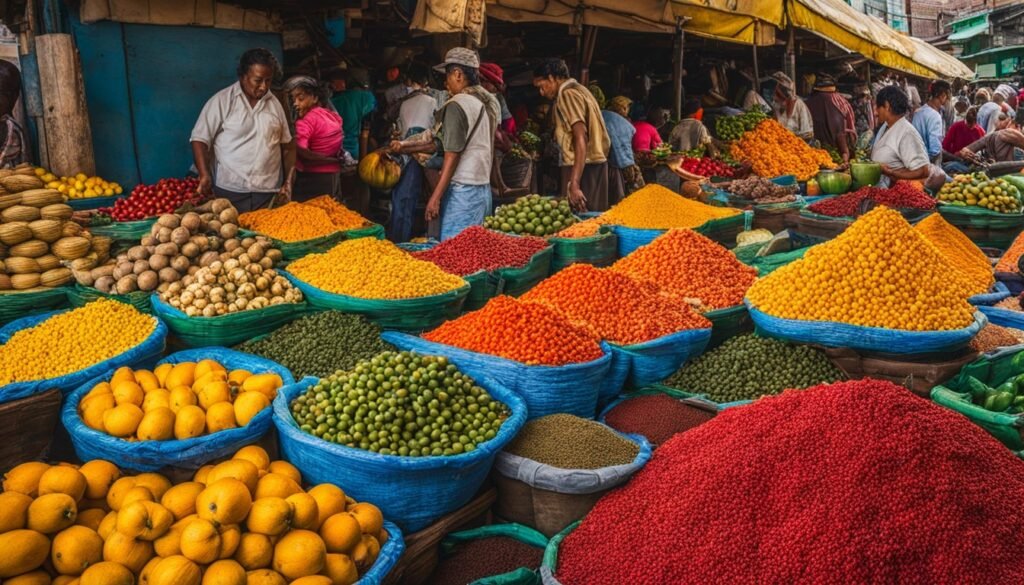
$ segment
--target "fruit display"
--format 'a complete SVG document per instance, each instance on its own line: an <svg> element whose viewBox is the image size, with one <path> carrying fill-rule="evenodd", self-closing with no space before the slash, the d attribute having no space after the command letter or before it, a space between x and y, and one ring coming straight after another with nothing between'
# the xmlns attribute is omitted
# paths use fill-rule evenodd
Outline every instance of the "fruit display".
<svg viewBox="0 0 1024 585"><path fill-rule="evenodd" d="M974 309L966 299L971 295L970 286L945 260L935 247L896 211L885 207L879 207L862 216L836 238L812 247L799 259L758 280L748 291L747 298L756 308L770 315L786 319L841 322L856 325L911 331L938 331L964 328L972 324Z"/></svg>
<svg viewBox="0 0 1024 585"><path fill-rule="evenodd" d="M306 203L291 202L283 206L272 209L261 209L241 214L239 218L239 225L269 237L286 242L295 242L318 238L338 232L361 228L371 224L368 220L325 195Z"/></svg>
<svg viewBox="0 0 1024 585"><path fill-rule="evenodd" d="M545 305L523 302L508 296L498 296L488 301L484 307L447 322L432 331L423 334L423 339L484 354L493 355L529 365L559 366L572 363L581 363L599 359L604 353L596 336L585 328L575 325L559 312ZM513 326L528 322L528 327Z"/></svg>
<svg viewBox="0 0 1024 585"><path fill-rule="evenodd" d="M128 197L116 201L112 207L99 209L100 213L109 216L114 220L122 222L140 220L174 212L187 203L197 205L202 201L202 197L196 192L198 185L198 179L192 178L179 179L175 178L163 179L152 185L138 185L131 192Z"/></svg>
<svg viewBox="0 0 1024 585"><path fill-rule="evenodd" d="M685 299L702 311L721 309L740 305L746 292L755 281L757 276L756 270L740 262L732 252L706 237L693 231L677 229L669 231L614 263L609 270L654 283L664 291Z"/></svg>
<svg viewBox="0 0 1024 585"><path fill-rule="evenodd" d="M986 174L980 173L966 174L955 176L952 181L943 185L937 196L939 200L955 206L975 206L1001 213L1020 213L1022 209L1022 193L1017 187L1005 179L1001 178L990 179Z"/></svg>
<svg viewBox="0 0 1024 585"><path fill-rule="evenodd" d="M0 386L18 382L50 379L82 370L121 354L144 342L156 329L157 321L154 317L142 314L130 305L99 298L83 307L55 315L34 326L16 332L0 346Z"/></svg>
<svg viewBox="0 0 1024 585"><path fill-rule="evenodd" d="M412 457L456 455L474 450L479 445L494 438L511 412L508 406L492 398L489 393L441 356L426 356L411 352L385 352L368 360L361 361L353 368L322 379L291 402L291 412L300 429L326 441L385 455Z"/></svg>
<svg viewBox="0 0 1024 585"><path fill-rule="evenodd" d="M763 177L774 177L791 174L804 181L815 177L822 168L831 169L835 166L827 152L810 146L772 118L759 123L753 130L746 133L731 145L731 155L737 159L751 161L753 171Z"/></svg>
<svg viewBox="0 0 1024 585"><path fill-rule="evenodd" d="M593 237L598 234L603 224L599 218L593 218L578 222L556 233L554 237L559 238L573 239Z"/></svg>
<svg viewBox="0 0 1024 585"><path fill-rule="evenodd" d="M552 235L577 222L566 200L546 197L539 195L529 195L518 199L513 203L498 207L493 216L489 216L484 219L484 228L510 233L543 236Z"/></svg>
<svg viewBox="0 0 1024 585"><path fill-rule="evenodd" d="M741 138L744 134L753 130L763 121L769 118L761 108L754 108L749 111L739 115L733 116L724 116L717 118L715 125L715 129L718 136L721 140L728 141L732 141Z"/></svg>
<svg viewBox="0 0 1024 585"><path fill-rule="evenodd" d="M189 317L212 317L249 310L256 310L284 303L302 303L303 293L272 268L266 268L257 261L251 261L246 253L237 258L231 258L225 261L215 260L209 265L201 267L193 274L187 274L178 282L172 282L160 296L161 300L182 311Z"/></svg>
<svg viewBox="0 0 1024 585"><path fill-rule="evenodd" d="M845 379L843 373L820 351L804 345L795 345L782 341L745 334L730 339L684 366L663 383L667 386L695 394L703 394L713 401L721 403L755 399L761 396L776 394L788 388L798 389Z"/></svg>
<svg viewBox="0 0 1024 585"><path fill-rule="evenodd" d="M831 195L845 193L849 190L852 180L851 174L835 171L828 170L819 172L816 176L817 183L823 193Z"/></svg>
<svg viewBox="0 0 1024 585"><path fill-rule="evenodd" d="M642 229L696 228L712 220L736 216L743 212L735 209L715 207L685 198L658 184L649 184L628 196L598 217L602 223Z"/></svg>
<svg viewBox="0 0 1024 585"><path fill-rule="evenodd" d="M438 295L467 285L460 277L447 273L435 264L415 258L389 241L369 238L342 241L325 254L312 254L289 264L289 272L304 282L319 289L332 293L367 299L403 299Z"/></svg>
<svg viewBox="0 0 1024 585"><path fill-rule="evenodd" d="M362 316L335 311L324 311L303 317L283 326L262 338L250 340L240 345L235 349L270 359L289 369L298 380L306 376L326 377L340 370L348 370L362 360L369 359L382 352L394 350L393 346L381 339L381 328Z"/></svg>
<svg viewBox="0 0 1024 585"><path fill-rule="evenodd" d="M987 256L965 234L945 220L940 214L933 214L914 225L914 230L919 233L933 245L949 266L968 282L970 294L982 294L988 291L995 281L993 267Z"/></svg>
<svg viewBox="0 0 1024 585"><path fill-rule="evenodd" d="M797 185L787 186L777 184L768 179L756 176L746 178L718 184L717 187L727 191L735 196L750 200L757 204L768 204L792 202L796 200Z"/></svg>
<svg viewBox="0 0 1024 585"><path fill-rule="evenodd" d="M680 168L691 173L705 177L722 177L731 178L734 174L734 169L729 165L709 157L704 157L692 158L684 157L680 163Z"/></svg>
<svg viewBox="0 0 1024 585"><path fill-rule="evenodd" d="M521 301L542 303L559 311L570 320L590 328L597 337L615 343L630 345L648 341L685 330L711 328L711 323L679 299L665 294L657 285L606 269L600 269L587 264L573 264L548 278L521 297Z"/></svg>
<svg viewBox="0 0 1024 585"><path fill-rule="evenodd" d="M0 575L6 583L78 583L85 585L119 585L123 584L176 585L270 583L355 584L373 565L389 537L380 509L369 503L352 501L339 486L324 483L304 490L300 472L285 461L273 461L261 447L248 445L223 462L202 467L191 480L175 484L159 473L124 475L113 462L96 459L80 465L26 462L8 471L3 480L5 520L0 529L0 543L9 553L0 564Z"/></svg>
<svg viewBox="0 0 1024 585"><path fill-rule="evenodd" d="M207 359L199 362L164 363L151 370L123 367L115 371L109 381L101 381L94 385L77 406L78 413L85 425L94 430L131 441L145 441L186 440L228 429L245 426L262 410L269 407L283 381L276 373L230 370L216 361Z"/></svg>
<svg viewBox="0 0 1024 585"><path fill-rule="evenodd" d="M98 176L90 177L82 172L72 176L62 176L58 177L43 167L35 167L34 172L44 183L46 188L57 190L68 199L86 199L100 197L109 197L123 194L123 188L116 182L105 180Z"/></svg>
<svg viewBox="0 0 1024 585"><path fill-rule="evenodd" d="M432 262L451 274L466 276L482 271L490 272L503 268L518 268L527 265L536 254L549 245L544 239L532 236L517 237L494 231L478 226L471 226L453 237L427 250L412 253L412 257Z"/></svg>
<svg viewBox="0 0 1024 585"><path fill-rule="evenodd" d="M863 187L851 193L825 199L808 206L807 210L814 213L835 217L855 217L860 215L862 207L865 201L871 201L877 205L883 205L897 209L931 210L935 208L936 200L907 181L897 181L891 188Z"/></svg>
<svg viewBox="0 0 1024 585"><path fill-rule="evenodd" d="M90 269L75 270L74 275L79 284L93 287L104 293L126 294L137 291L167 293L172 284L180 283L176 290L180 290L195 282L195 277L187 284L182 281L187 276L195 276L201 268L210 268L215 262L225 266L231 261L232 269L239 267L249 272L255 287L260 272L271 269L282 257L281 252L272 246L270 241L262 237L238 238L238 212L227 199L214 199L191 211L161 215L150 229L150 235L143 237L139 244L118 255L113 262ZM204 281L211 277L208 269L203 276ZM218 275L213 275L214 282Z"/></svg>
<svg viewBox="0 0 1024 585"><path fill-rule="evenodd" d="M360 178L373 189L384 191L389 190L397 184L401 174L401 167L384 149L379 149L368 154L359 161L358 172Z"/></svg>
<svg viewBox="0 0 1024 585"><path fill-rule="evenodd" d="M995 272L1000 272L1016 274L1020 274L1019 261L1024 254L1024 234L1016 236L1017 237L1006 251L1000 258L995 267Z"/></svg>

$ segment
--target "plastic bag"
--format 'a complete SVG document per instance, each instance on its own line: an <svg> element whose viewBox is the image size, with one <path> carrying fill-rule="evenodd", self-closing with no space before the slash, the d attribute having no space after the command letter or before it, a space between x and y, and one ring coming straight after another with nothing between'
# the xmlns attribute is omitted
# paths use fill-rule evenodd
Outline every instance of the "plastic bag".
<svg viewBox="0 0 1024 585"><path fill-rule="evenodd" d="M1021 432L1024 427L1024 415L1016 415L1003 412L993 412L973 403L967 378L972 377L990 386L995 386L1012 376L1022 373L1013 367L1012 359L1023 350L1021 346L1013 346L982 356L964 367L957 376L947 382L932 389L931 398L935 403L959 412L984 429L1009 448L1015 451L1024 450L1024 439Z"/></svg>
<svg viewBox="0 0 1024 585"><path fill-rule="evenodd" d="M151 299L152 293L140 291L124 294L106 294L92 287L86 287L79 284L67 288L67 299L72 307L81 307L90 302L99 298L105 298L131 305L142 313L153 314Z"/></svg>
<svg viewBox="0 0 1024 585"><path fill-rule="evenodd" d="M974 322L966 328L943 331L908 331L860 326L837 322L793 320L771 316L758 310L745 301L758 333L762 335L799 343L817 344L828 347L847 347L860 350L904 354L918 354L956 351L965 347L988 321L980 308L975 313Z"/></svg>
<svg viewBox="0 0 1024 585"><path fill-rule="evenodd" d="M6 324L17 319L64 308L68 306L67 292L70 287L59 287L55 288L42 288L26 291L6 291L0 292L0 325Z"/></svg>
<svg viewBox="0 0 1024 585"><path fill-rule="evenodd" d="M600 267L611 266L618 258L618 237L610 226L601 226L597 235L580 238L563 238L553 237L549 239L554 249L551 265L551 273L555 273L574 263L585 263Z"/></svg>
<svg viewBox="0 0 1024 585"><path fill-rule="evenodd" d="M140 472L154 472L166 467L196 469L209 462L232 454L243 446L256 442L270 429L272 422L272 408L268 407L261 411L244 427L230 429L186 440L140 441L130 442L92 429L85 425L78 413L78 406L84 396L98 383L107 379L110 373L92 379L78 387L62 405L62 422L69 433L77 455L80 460L102 459L116 462L119 467ZM181 351L162 359L159 363L197 362L204 359L212 359L223 365L229 370L244 369L256 374L273 372L280 375L285 385L293 384L294 380L289 371L271 360L221 347L209 347L202 349Z"/></svg>
<svg viewBox="0 0 1024 585"><path fill-rule="evenodd" d="M386 519L382 526L388 533L389 537L387 542L383 545L373 566L359 578L355 585L381 585L391 571L395 567L405 551L406 547L402 532L394 523Z"/></svg>
<svg viewBox="0 0 1024 585"><path fill-rule="evenodd" d="M17 382L0 387L0 403L8 402L51 389L60 389L63 393L68 393L87 381L110 373L122 366L131 366L155 359L163 353L168 331L166 325L154 316L156 323L154 331L140 344L116 356L79 371L54 378L34 381ZM67 311L61 310L18 319L0 329L0 344L6 343L17 331L38 325L53 316Z"/></svg>
<svg viewBox="0 0 1024 585"><path fill-rule="evenodd" d="M305 303L284 303L270 306L260 309L248 310L212 317L189 317L183 312L169 305L160 299L158 294L152 294L151 299L153 313L166 322L170 330L187 345L193 347L216 346L231 346L260 335L265 334L307 313L312 309Z"/></svg>
<svg viewBox="0 0 1024 585"><path fill-rule="evenodd" d="M597 407L599 386L606 377L611 366L612 356L608 344L601 344L606 355L590 362L557 366L527 365L500 357L478 353L396 332L385 332L381 338L403 350L410 350L429 355L445 355L463 372L473 377L490 377L501 380L505 387L519 395L525 402L529 419L556 413L567 413L586 418L593 418Z"/></svg>
<svg viewBox="0 0 1024 585"><path fill-rule="evenodd" d="M729 248L735 247L735 238L737 234L748 228L753 216L752 212L745 212L729 217L710 220L693 230ZM651 242L669 230L657 229L639 229L613 225L613 229L618 238L618 257L624 257L636 249Z"/></svg>
<svg viewBox="0 0 1024 585"><path fill-rule="evenodd" d="M440 545L442 558L451 555L463 543L471 541L497 537L509 538L542 549L547 546L548 540L544 535L537 531L524 525L513 523L503 523L478 527L449 534L445 536ZM474 581L468 585L535 585L540 582L537 572L538 567L521 567L513 571L481 578Z"/></svg>
<svg viewBox="0 0 1024 585"><path fill-rule="evenodd" d="M299 469L306 481L312 484L331 483L338 485L358 501L368 501L378 506L386 517L406 531L416 532L469 502L488 476L496 454L519 432L526 420L526 404L514 393L488 378L476 378L477 384L486 389L492 397L509 406L512 414L502 425L496 437L470 452L451 456L404 457L379 454L324 441L299 429L291 413L290 403L318 380L309 376L298 383L282 388L274 401L274 423L278 431L280 447L285 458Z"/></svg>
<svg viewBox="0 0 1024 585"><path fill-rule="evenodd" d="M302 281L286 271L279 272L303 292L309 304L315 309L330 309L365 315L369 319L386 328L417 332L432 329L446 320L457 317L460 313L470 289L468 284L460 288L437 295L408 299L364 299L327 292Z"/></svg>
<svg viewBox="0 0 1024 585"><path fill-rule="evenodd" d="M250 230L239 230L239 237L252 237L259 236L264 237L271 241L274 247L280 250L285 261L290 261L298 259L310 254L326 252L342 241L367 237L383 240L385 232L384 227L376 223L366 227L343 231L339 231L315 238L294 242L288 242L263 235Z"/></svg>
<svg viewBox="0 0 1024 585"><path fill-rule="evenodd" d="M682 331L639 344L625 346L610 344L613 356L611 368L599 391L599 407L615 399L624 387L640 388L665 379L681 367L685 362L702 354L710 341L712 329L699 329Z"/></svg>
<svg viewBox="0 0 1024 585"><path fill-rule="evenodd" d="M1011 296L1011 292L1005 283L996 281L989 292L972 296L967 300L972 304L978 306L991 306Z"/></svg>

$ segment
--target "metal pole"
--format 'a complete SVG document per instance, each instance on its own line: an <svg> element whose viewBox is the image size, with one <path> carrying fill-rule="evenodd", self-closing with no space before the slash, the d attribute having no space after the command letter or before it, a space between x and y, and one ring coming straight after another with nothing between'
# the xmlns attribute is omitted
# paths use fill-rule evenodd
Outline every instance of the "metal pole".
<svg viewBox="0 0 1024 585"><path fill-rule="evenodd" d="M682 20L677 18L675 39L674 39L673 64L673 118L677 120L681 119L682 99L682 85L685 32L682 26Z"/></svg>
<svg viewBox="0 0 1024 585"><path fill-rule="evenodd" d="M905 0L905 14L907 21L907 25L908 35L913 37L913 30L912 7L912 0Z"/></svg>
<svg viewBox="0 0 1024 585"><path fill-rule="evenodd" d="M753 68L754 79L753 84L753 90L760 95L760 75L758 59L758 47L757 43L758 33L758 21L755 20L754 25L754 42L752 46Z"/></svg>

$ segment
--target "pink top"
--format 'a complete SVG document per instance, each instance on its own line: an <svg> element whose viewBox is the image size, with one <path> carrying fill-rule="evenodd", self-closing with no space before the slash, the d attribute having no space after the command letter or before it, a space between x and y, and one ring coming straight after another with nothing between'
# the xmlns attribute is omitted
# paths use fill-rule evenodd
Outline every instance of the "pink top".
<svg viewBox="0 0 1024 585"><path fill-rule="evenodd" d="M662 141L657 129L651 124L645 121L632 122L636 130L632 140L632 144L634 152L652 151L657 147L661 145Z"/></svg>
<svg viewBox="0 0 1024 585"><path fill-rule="evenodd" d="M341 148L343 138L342 119L339 114L318 105L295 122L295 134L297 146L321 155L332 157L337 156ZM296 162L296 169L303 172L326 173L340 172L341 168L340 163L317 164L304 164L300 158Z"/></svg>

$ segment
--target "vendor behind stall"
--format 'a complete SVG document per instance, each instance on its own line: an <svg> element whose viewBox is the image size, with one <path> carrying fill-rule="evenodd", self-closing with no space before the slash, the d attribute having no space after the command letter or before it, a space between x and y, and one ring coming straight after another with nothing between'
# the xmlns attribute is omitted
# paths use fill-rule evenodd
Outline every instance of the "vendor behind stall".
<svg viewBox="0 0 1024 585"><path fill-rule="evenodd" d="M690 98L685 102L682 112L683 118L673 129L668 140L675 151L686 152L702 146L713 156L718 154L718 149L709 131L702 121L703 115L700 100L696 98Z"/></svg>
<svg viewBox="0 0 1024 585"><path fill-rule="evenodd" d="M812 95L807 98L805 102L810 112L813 123L814 136L823 146L835 149L841 155L843 162L848 162L852 155L852 145L856 137L856 126L854 112L849 102L837 92L835 79L830 75L822 73L816 75Z"/></svg>
<svg viewBox="0 0 1024 585"><path fill-rule="evenodd" d="M199 173L199 193L205 195L213 193L229 199L240 213L268 205L276 194L284 199L290 198L296 154L295 145L283 107L269 89L280 70L277 60L268 49L257 48L246 51L242 56L237 71L239 81L220 91L206 102L192 131L191 142L195 163Z"/></svg>
<svg viewBox="0 0 1024 585"><path fill-rule="evenodd" d="M777 72L772 76L777 82L774 95L775 106L774 110L776 118L780 124L804 140L809 140L813 138L814 130L810 111L807 106L797 93L795 83L782 72Z"/></svg>
<svg viewBox="0 0 1024 585"><path fill-rule="evenodd" d="M871 154L871 159L880 164L883 175L880 186L887 187L896 180L917 180L924 181L929 178L931 171L929 160L922 138L907 119L910 103L906 93L899 86L886 86L876 95L876 116L883 124L876 137Z"/></svg>
<svg viewBox="0 0 1024 585"><path fill-rule="evenodd" d="M1024 149L1024 135L1019 128L1024 121L1024 112L1018 114L1017 119L1009 121L1007 127L989 133L960 150L958 154L962 158L970 160L976 159L978 153L984 152L984 158L997 162L1008 162L1018 160L1016 149Z"/></svg>

